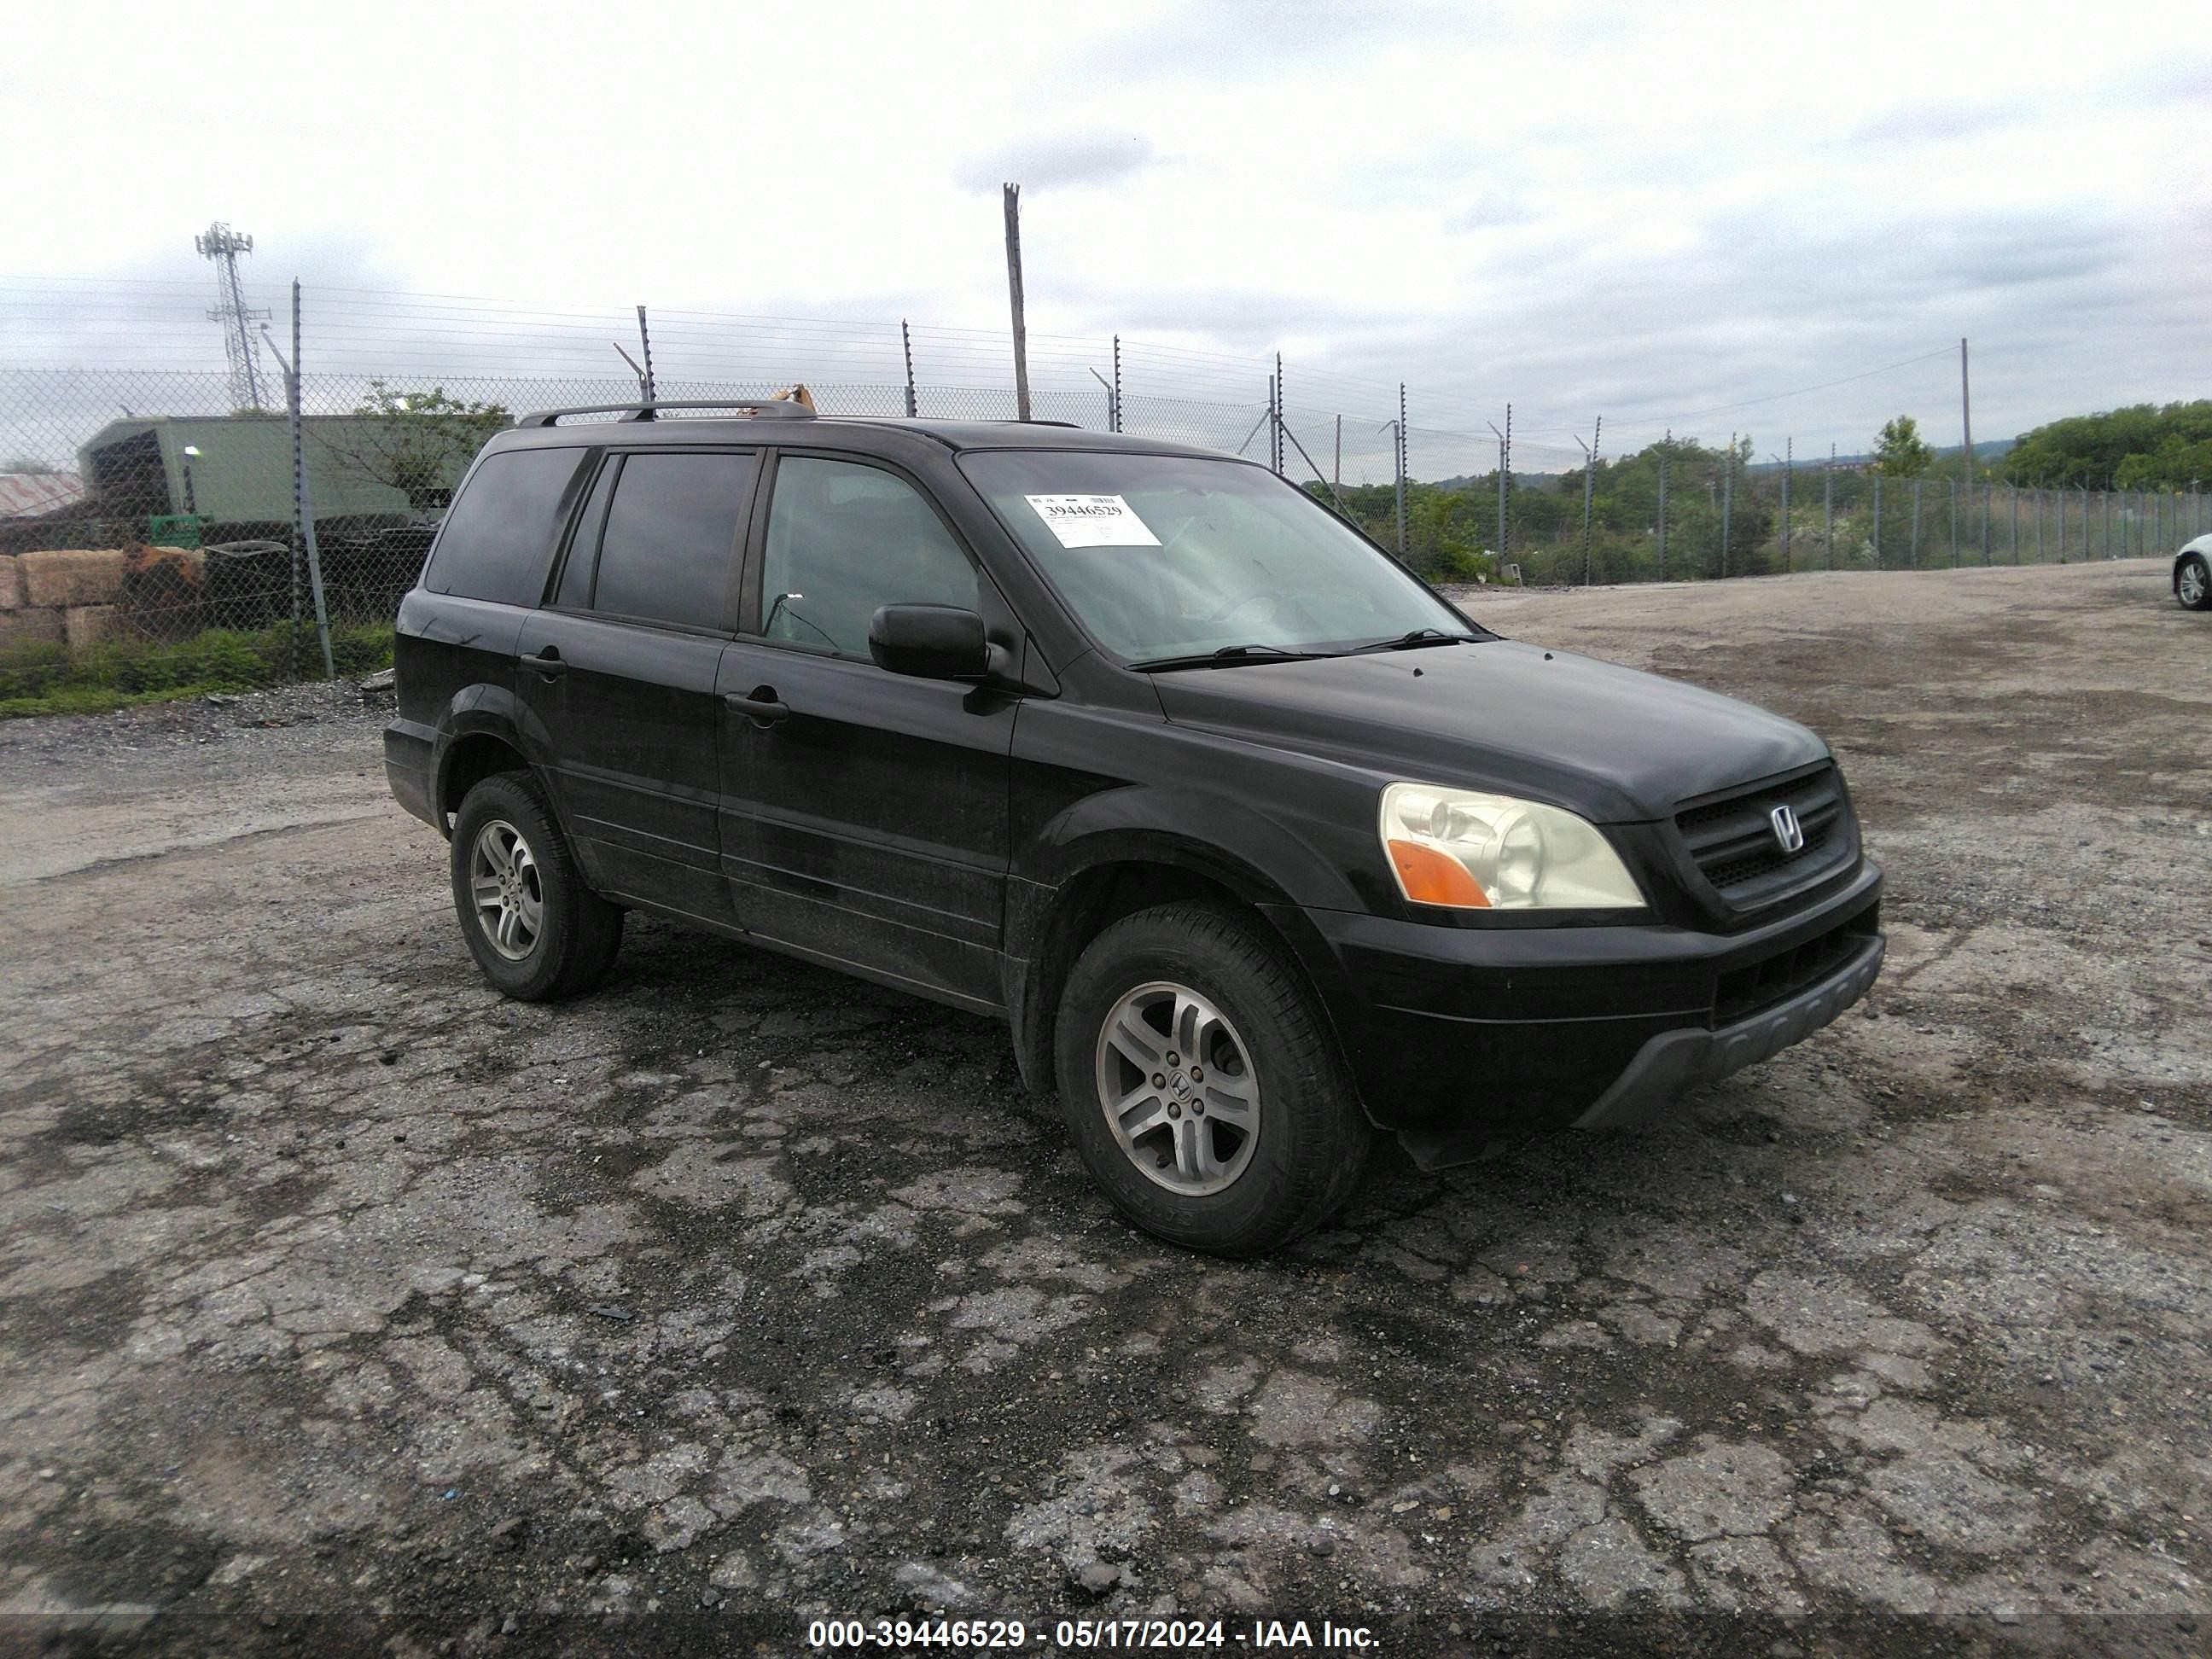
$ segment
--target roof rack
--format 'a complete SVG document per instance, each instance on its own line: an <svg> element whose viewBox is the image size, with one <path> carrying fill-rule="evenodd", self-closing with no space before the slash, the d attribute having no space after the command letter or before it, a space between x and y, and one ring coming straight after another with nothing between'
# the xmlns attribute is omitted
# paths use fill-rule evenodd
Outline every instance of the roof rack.
<svg viewBox="0 0 2212 1659"><path fill-rule="evenodd" d="M522 428L555 428L566 416L614 413L622 415L624 422L653 422L660 410L722 409L749 411L755 418L812 419L815 412L792 398L765 398L753 399L663 401L568 407L533 412L524 416L516 424Z"/></svg>

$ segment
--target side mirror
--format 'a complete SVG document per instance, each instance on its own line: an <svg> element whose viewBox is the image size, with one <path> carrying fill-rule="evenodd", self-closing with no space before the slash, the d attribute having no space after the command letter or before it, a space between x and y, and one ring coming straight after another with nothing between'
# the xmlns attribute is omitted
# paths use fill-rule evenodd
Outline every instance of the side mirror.
<svg viewBox="0 0 2212 1659"><path fill-rule="evenodd" d="M986 678L989 668L989 651L982 617L972 611L933 605L893 605L878 607L871 621L868 640L871 656L878 666L896 674L935 680L977 681Z"/></svg>

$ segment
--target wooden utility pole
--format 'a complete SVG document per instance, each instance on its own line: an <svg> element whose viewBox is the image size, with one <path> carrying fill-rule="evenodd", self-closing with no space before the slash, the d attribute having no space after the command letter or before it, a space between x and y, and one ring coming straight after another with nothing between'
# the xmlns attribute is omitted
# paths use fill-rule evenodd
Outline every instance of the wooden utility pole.
<svg viewBox="0 0 2212 1659"><path fill-rule="evenodd" d="M1975 458L1971 430L1971 421L1967 339L1962 336L1960 343L1961 395L1962 405L1962 435L1964 447L1965 476L1970 487L1974 475Z"/></svg>
<svg viewBox="0 0 2212 1659"><path fill-rule="evenodd" d="M1032 417L1026 357L1024 292L1019 224L1019 185L1009 182L1003 185L1006 248L1017 398L1018 418L1025 422Z"/></svg>

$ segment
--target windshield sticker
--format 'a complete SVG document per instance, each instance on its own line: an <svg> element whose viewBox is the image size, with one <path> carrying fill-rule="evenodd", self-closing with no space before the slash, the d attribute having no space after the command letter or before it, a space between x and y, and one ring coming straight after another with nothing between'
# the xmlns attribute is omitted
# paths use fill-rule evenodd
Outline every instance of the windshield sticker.
<svg viewBox="0 0 2212 1659"><path fill-rule="evenodd" d="M1065 548L1160 546L1158 539L1118 495L1028 495L1025 499Z"/></svg>

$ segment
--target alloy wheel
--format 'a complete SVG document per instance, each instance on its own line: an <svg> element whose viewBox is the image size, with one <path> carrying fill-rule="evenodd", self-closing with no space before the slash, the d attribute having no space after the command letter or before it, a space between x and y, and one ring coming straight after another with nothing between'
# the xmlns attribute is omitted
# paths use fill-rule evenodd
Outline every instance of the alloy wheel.
<svg viewBox="0 0 2212 1659"><path fill-rule="evenodd" d="M530 846L514 825L504 819L487 820L475 837L470 857L470 886L477 922L495 950L508 961L522 961L534 950L543 929L544 898L541 874Z"/></svg>
<svg viewBox="0 0 2212 1659"><path fill-rule="evenodd" d="M1222 1010L1196 991L1170 982L1153 981L1121 996L1103 1021L1095 1056L1098 1100L1114 1139L1137 1170L1155 1183L1180 1195L1198 1198L1223 1191L1245 1172L1256 1147L1261 1127L1260 1083L1246 1046Z"/></svg>

